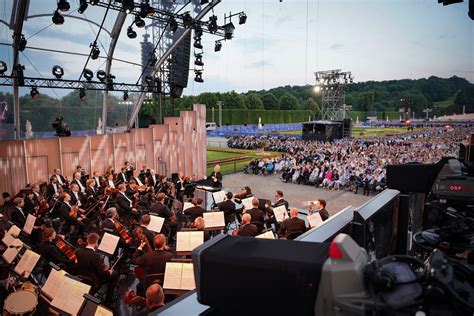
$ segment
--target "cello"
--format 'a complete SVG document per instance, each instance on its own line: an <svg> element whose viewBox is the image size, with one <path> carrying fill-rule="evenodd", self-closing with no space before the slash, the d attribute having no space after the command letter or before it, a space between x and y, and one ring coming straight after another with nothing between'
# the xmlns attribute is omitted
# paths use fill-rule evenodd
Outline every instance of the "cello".
<svg viewBox="0 0 474 316"><path fill-rule="evenodd" d="M123 238L126 244L131 244L133 240L131 236L129 235L127 231L124 227L119 221L115 221L114 224L121 238Z"/></svg>
<svg viewBox="0 0 474 316"><path fill-rule="evenodd" d="M65 241L62 237L58 236L58 237L55 244L67 258L75 263L77 263L77 258L72 246Z"/></svg>

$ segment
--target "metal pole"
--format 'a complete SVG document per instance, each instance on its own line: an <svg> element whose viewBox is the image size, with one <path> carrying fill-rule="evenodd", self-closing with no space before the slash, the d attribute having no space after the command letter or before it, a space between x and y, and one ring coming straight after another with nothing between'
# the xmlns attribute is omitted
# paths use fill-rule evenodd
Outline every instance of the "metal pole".
<svg viewBox="0 0 474 316"><path fill-rule="evenodd" d="M15 139L20 139L20 119L19 100L19 89L17 85L13 85L13 90L14 116L14 127Z"/></svg>
<svg viewBox="0 0 474 316"><path fill-rule="evenodd" d="M218 101L217 104L218 104L219 114L219 126L222 126L222 106L223 102L222 101Z"/></svg>

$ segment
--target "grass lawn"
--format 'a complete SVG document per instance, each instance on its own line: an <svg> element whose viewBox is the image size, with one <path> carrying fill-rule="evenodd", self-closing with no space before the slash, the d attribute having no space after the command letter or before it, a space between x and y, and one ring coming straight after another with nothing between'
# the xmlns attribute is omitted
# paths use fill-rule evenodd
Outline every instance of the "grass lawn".
<svg viewBox="0 0 474 316"><path fill-rule="evenodd" d="M221 166L221 174L227 174L242 171L245 165L246 165L254 158L261 158L266 156L256 155L262 151L258 150L240 150L239 149L240 153L234 153L224 152L218 151L224 149L212 148L208 148L206 153L207 157L207 161L221 159L225 159L235 157L246 157L245 159L234 161L229 162L220 164ZM207 166L207 171L209 175L212 172L215 164L211 164ZM277 152L266 152L270 153L271 157L275 157L281 154Z"/></svg>

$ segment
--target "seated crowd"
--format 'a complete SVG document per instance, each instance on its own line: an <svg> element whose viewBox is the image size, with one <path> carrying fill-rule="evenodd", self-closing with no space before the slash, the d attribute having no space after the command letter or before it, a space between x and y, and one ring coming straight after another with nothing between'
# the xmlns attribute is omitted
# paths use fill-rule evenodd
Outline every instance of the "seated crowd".
<svg viewBox="0 0 474 316"><path fill-rule="evenodd" d="M459 144L468 133L469 128L460 127L454 130L448 131L442 127L394 136L377 137L368 139L343 139L330 142L306 141L296 140L292 138L282 139L278 137L262 136L244 136L234 137L229 140L234 148L246 148L248 144L262 143L265 150L274 151L276 147L278 151L284 151L280 157L275 158L253 159L243 172L266 175L273 173L280 173L282 181L337 190L344 188L350 189L356 193L360 190L367 195L371 192L378 192L384 189L386 185L386 165L391 164L420 163L433 163L445 156L456 156Z"/></svg>

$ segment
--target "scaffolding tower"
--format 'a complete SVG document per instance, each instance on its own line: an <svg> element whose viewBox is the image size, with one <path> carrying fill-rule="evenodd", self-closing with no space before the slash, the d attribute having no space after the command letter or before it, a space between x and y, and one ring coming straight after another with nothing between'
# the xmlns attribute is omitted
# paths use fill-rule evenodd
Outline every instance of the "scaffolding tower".
<svg viewBox="0 0 474 316"><path fill-rule="evenodd" d="M321 100L320 113L321 119L328 120L343 120L346 115L346 111L347 107L344 103L345 94L344 93L344 89L348 84L353 83L353 77L351 72L344 72L340 69L333 70L328 70L315 72L316 82L315 91L321 94Z"/></svg>

